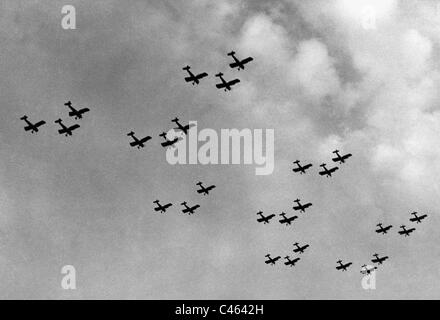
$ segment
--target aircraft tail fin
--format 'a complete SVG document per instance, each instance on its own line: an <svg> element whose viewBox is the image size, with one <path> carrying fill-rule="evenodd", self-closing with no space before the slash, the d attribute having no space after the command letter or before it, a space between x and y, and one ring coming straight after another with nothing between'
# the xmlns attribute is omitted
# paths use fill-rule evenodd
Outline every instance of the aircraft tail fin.
<svg viewBox="0 0 440 320"><path fill-rule="evenodd" d="M223 76L223 73L221 72L219 73L214 76L219 77Z"/></svg>
<svg viewBox="0 0 440 320"><path fill-rule="evenodd" d="M27 120L28 116L27 118L27 115L25 115L19 119L23 120Z"/></svg>
<svg viewBox="0 0 440 320"><path fill-rule="evenodd" d="M190 66L188 65L182 68L184 70L189 70L190 68Z"/></svg>
<svg viewBox="0 0 440 320"><path fill-rule="evenodd" d="M232 51L227 54L227 55L232 56L235 54L235 51Z"/></svg>

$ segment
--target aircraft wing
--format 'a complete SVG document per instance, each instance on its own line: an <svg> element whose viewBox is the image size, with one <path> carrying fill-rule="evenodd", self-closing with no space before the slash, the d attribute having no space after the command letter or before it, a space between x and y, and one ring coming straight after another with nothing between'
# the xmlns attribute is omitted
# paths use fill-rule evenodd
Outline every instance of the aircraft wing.
<svg viewBox="0 0 440 320"><path fill-rule="evenodd" d="M43 120L41 121L40 121L33 126L38 127L43 125L47 123Z"/></svg>
<svg viewBox="0 0 440 320"><path fill-rule="evenodd" d="M223 88L227 85L224 83L218 83L220 84L216 84L216 87L219 89Z"/></svg>
<svg viewBox="0 0 440 320"><path fill-rule="evenodd" d="M231 68L235 68L239 66L237 62L234 62L229 65Z"/></svg>
<svg viewBox="0 0 440 320"><path fill-rule="evenodd" d="M244 59L240 62L243 64L245 64L254 60L253 59L252 57L249 57Z"/></svg>
<svg viewBox="0 0 440 320"><path fill-rule="evenodd" d="M198 79L201 79L209 75L205 72L204 72L199 74L195 77Z"/></svg>
<svg viewBox="0 0 440 320"><path fill-rule="evenodd" d="M194 77L190 76L186 77L185 78L186 83L187 82L194 81L198 80Z"/></svg>
<svg viewBox="0 0 440 320"><path fill-rule="evenodd" d="M235 79L230 81L227 83L230 87L231 86L235 84L240 82L240 80L239 79Z"/></svg>
<svg viewBox="0 0 440 320"><path fill-rule="evenodd" d="M80 125L78 124L76 124L71 126L67 129L70 131L72 131L78 128L80 128Z"/></svg>
<svg viewBox="0 0 440 320"><path fill-rule="evenodd" d="M148 137L145 137L139 141L142 143L146 142L152 138L150 136L146 136Z"/></svg>

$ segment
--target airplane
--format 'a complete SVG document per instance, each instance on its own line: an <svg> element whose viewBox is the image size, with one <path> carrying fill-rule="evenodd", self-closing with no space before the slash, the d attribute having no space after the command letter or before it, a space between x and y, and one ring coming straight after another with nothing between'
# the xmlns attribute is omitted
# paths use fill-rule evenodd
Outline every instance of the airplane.
<svg viewBox="0 0 440 320"><path fill-rule="evenodd" d="M136 147L139 149L144 147L144 143L151 139L151 136L147 136L141 139L138 139L133 131L132 131L126 135L132 137L134 141L130 143L130 146L135 147Z"/></svg>
<svg viewBox="0 0 440 320"><path fill-rule="evenodd" d="M63 104L68 107L71 111L69 112L69 116L74 117L75 117L76 120L81 119L83 114L90 111L90 109L88 108L83 108L79 110L75 109L72 105L71 101L69 101Z"/></svg>
<svg viewBox="0 0 440 320"><path fill-rule="evenodd" d="M279 256L272 258L271 259L270 254L268 254L264 256L268 258L269 259L264 262L267 264L275 265L275 262L281 258L281 256Z"/></svg>
<svg viewBox="0 0 440 320"><path fill-rule="evenodd" d="M370 266L372 268L367 268L370 267L365 264L361 266L361 270L360 273L363 274L370 274L372 271L377 269L377 266Z"/></svg>
<svg viewBox="0 0 440 320"><path fill-rule="evenodd" d="M181 138L177 137L173 138L175 139L169 140L167 138L167 133L164 132L159 135L159 136L164 138L165 140L166 141L161 143L162 147L167 148L165 147L172 146L177 142L181 140Z"/></svg>
<svg viewBox="0 0 440 320"><path fill-rule="evenodd" d="M195 125L193 124L190 125L190 124L183 126L179 123L179 120L176 116L173 120L170 121L175 122L178 127L173 129L178 130L179 130L183 131L186 135L188 134L188 130Z"/></svg>
<svg viewBox="0 0 440 320"><path fill-rule="evenodd" d="M306 249L310 246L307 244L303 246L298 246L300 245L296 242L297 243L292 244L297 247L294 250L293 248L293 252L302 254L303 252L304 254L305 249Z"/></svg>
<svg viewBox="0 0 440 320"><path fill-rule="evenodd" d="M201 79L209 75L205 72L195 75L190 71L190 69L191 67L187 65L187 66L182 69L185 70L189 73L189 77L185 77L185 81L188 82L192 82L193 85L197 84L197 86L200 82L200 78Z"/></svg>
<svg viewBox="0 0 440 320"><path fill-rule="evenodd" d="M288 256L283 257L287 260L284 264L287 266L288 266L292 267L296 265L294 264L300 260L300 258L296 258L292 260L291 261L289 256Z"/></svg>
<svg viewBox="0 0 440 320"><path fill-rule="evenodd" d="M233 58L235 62L234 62L229 65L232 68L236 68L237 66L237 70L245 69L245 67L244 65L254 60L252 59L254 58L250 57L246 58L242 60L237 59L235 56L235 52L233 51L232 51L227 54L227 55L232 57Z"/></svg>
<svg viewBox="0 0 440 320"><path fill-rule="evenodd" d="M374 264L375 263L381 264L390 257L386 256L379 258L378 254L374 253L376 254L373 254L373 255L375 258L371 260Z"/></svg>
<svg viewBox="0 0 440 320"><path fill-rule="evenodd" d="M24 127L25 132L30 130L32 134L38 132L39 130L38 128L47 123L43 120L42 120L34 124L29 121L27 116L25 114L24 116L20 118L20 120L24 120L26 122L27 126Z"/></svg>
<svg viewBox="0 0 440 320"><path fill-rule="evenodd" d="M339 260L336 262L340 265L335 267L337 268L336 269L338 270L347 271L347 269L351 264L352 266L352 262L349 262L345 264L343 264L341 260Z"/></svg>
<svg viewBox="0 0 440 320"><path fill-rule="evenodd" d="M311 167L312 167L312 165L311 163L303 166L300 165L300 162L301 161L297 160L292 163L294 163L298 166L297 168L293 168L292 171L295 172L300 172L300 174L305 174L307 169Z"/></svg>
<svg viewBox="0 0 440 320"><path fill-rule="evenodd" d="M299 217L297 216L296 215L289 218L285 217L286 213L283 212L279 215L283 217L281 220L278 221L282 224L285 224L287 226L292 224L290 223Z"/></svg>
<svg viewBox="0 0 440 320"><path fill-rule="evenodd" d="M76 124L69 127L67 127L62 123L62 119L59 119L54 122L57 123L63 128L59 130L58 129L59 134L65 134L66 138L68 136L72 136L72 132L76 129L80 127L80 125Z"/></svg>
<svg viewBox="0 0 440 320"><path fill-rule="evenodd" d="M262 213L264 212L260 211L256 213L258 214L256 215L260 215L261 218L259 218L258 217L257 222L261 223L262 221L264 224L268 224L270 220L271 219L276 216L274 215L276 214L272 214L265 217Z"/></svg>
<svg viewBox="0 0 440 320"><path fill-rule="evenodd" d="M326 177L331 177L333 172L337 171L338 169L338 167L334 167L329 169L326 168L326 164L324 163L319 166L322 167L323 167L323 171L320 171L319 174L323 176L324 175L328 176Z"/></svg>
<svg viewBox="0 0 440 320"><path fill-rule="evenodd" d="M411 233L417 229L414 228L406 229L405 225L400 226L400 228L404 229L402 230L397 232L401 235L409 236L410 234Z"/></svg>
<svg viewBox="0 0 440 320"><path fill-rule="evenodd" d="M411 215L414 215L414 218L412 218L408 219L412 222L421 223L423 219L425 219L427 216L427 214L425 214L421 216L417 216L417 212L412 212Z"/></svg>
<svg viewBox="0 0 440 320"><path fill-rule="evenodd" d="M336 157L331 159L335 162L339 162L341 164L346 162L344 161L352 156L352 154L349 154L351 153L342 156L339 154L339 150L334 150L336 151L331 152L336 154Z"/></svg>
<svg viewBox="0 0 440 320"><path fill-rule="evenodd" d="M203 188L202 182L198 182L196 185L200 186L201 189L197 190L197 192L201 194L202 192L204 195L208 195L210 193L208 192L212 190L216 187L215 185L211 185L211 186L205 188L204 186Z"/></svg>
<svg viewBox="0 0 440 320"><path fill-rule="evenodd" d="M300 199L293 200L299 205L293 207L294 210L300 210L301 212L305 212L305 208L306 209L311 206L312 206L312 203L307 203L303 205L300 203Z"/></svg>
<svg viewBox="0 0 440 320"><path fill-rule="evenodd" d="M219 73L214 76L221 78L219 79L223 82L215 85L219 89L224 88L224 91L230 91L232 86L241 81L239 79L235 79L228 81L228 82L224 80L223 75L223 73Z"/></svg>
<svg viewBox="0 0 440 320"><path fill-rule="evenodd" d="M164 205L160 205L159 200L155 200L155 201L152 202L155 203L156 203L157 207L153 209L156 211L159 211L163 213L165 213L167 208L171 207L173 205L170 203Z"/></svg>
<svg viewBox="0 0 440 320"><path fill-rule="evenodd" d="M374 230L378 233L386 234L388 230L390 230L392 227L392 225L391 225L384 227L383 228L382 223L378 223L380 224L376 224L378 225L376 226L380 228L376 230Z"/></svg>
<svg viewBox="0 0 440 320"><path fill-rule="evenodd" d="M191 207L189 207L188 208L187 203L186 201L180 204L186 208L181 211L184 213L188 213L189 215L194 213L196 209L200 207L201 206L197 204Z"/></svg>

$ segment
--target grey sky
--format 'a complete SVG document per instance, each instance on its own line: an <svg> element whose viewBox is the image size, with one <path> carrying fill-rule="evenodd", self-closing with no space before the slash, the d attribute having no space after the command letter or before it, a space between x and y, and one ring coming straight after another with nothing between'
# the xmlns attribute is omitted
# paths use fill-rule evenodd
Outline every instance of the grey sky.
<svg viewBox="0 0 440 320"><path fill-rule="evenodd" d="M74 299L79 298L311 299L320 298L438 298L440 294L439 241L438 222L440 158L439 68L440 14L435 1L349 0L327 1L240 1L101 1L29 1L3 0L0 12L0 255L0 298ZM157 134L172 127L171 119L177 116L184 121L197 120L199 128L275 128L275 172L269 176L255 176L254 166L169 166ZM314 203L289 229L275 222L264 226L256 222L256 212L292 214L293 201L297 197ZM59 136L53 121L61 117L68 123L65 101L91 108L72 137ZM391 256L377 274L377 290L363 291L359 269L375 252ZM309 243L310 247L295 268L264 265L264 254L292 255L292 242ZM330 180L317 175L318 164L328 162L335 147L355 155ZM411 210L430 214L408 239L397 235L397 227L408 222ZM62 265L75 265L78 290L66 291L60 287ZM61 29L61 7L67 3L76 6L77 30ZM226 78L239 77L242 81L228 94L215 88L214 74L223 71ZM234 49L240 57L254 56L246 71L231 71L226 53ZM195 72L207 71L210 76L196 87L184 82L183 66L190 64ZM47 123L36 136L24 131L19 118L25 114L33 121L44 119ZM140 136L153 135L143 150L131 149L126 134L132 129ZM376 11L376 29L366 31L361 25L363 8L368 6ZM300 176L291 173L292 161L298 159L314 163L312 173ZM211 195L204 198L194 191L198 180L218 185ZM192 216L182 215L179 202L200 203L200 212ZM172 210L162 215L152 211L154 199L174 203ZM378 221L395 225L390 235L381 237L373 232ZM354 261L354 267L345 273L334 270L336 259Z"/></svg>

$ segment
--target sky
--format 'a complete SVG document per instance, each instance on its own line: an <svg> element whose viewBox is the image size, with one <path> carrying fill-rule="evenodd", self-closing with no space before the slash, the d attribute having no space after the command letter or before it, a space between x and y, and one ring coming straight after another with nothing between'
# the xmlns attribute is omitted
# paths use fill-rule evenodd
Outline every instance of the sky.
<svg viewBox="0 0 440 320"><path fill-rule="evenodd" d="M435 299L440 297L439 199L440 151L439 73L440 7L435 1L362 0L206 1L111 1L3 0L0 12L0 171L0 299ZM184 122L197 121L199 128L275 129L275 166L272 175L256 175L253 165L168 165L158 135L172 127L171 119L177 116ZM274 221L266 225L257 223L256 212L292 215L296 197L314 204L288 228ZM60 136L53 121L60 118L71 125L64 103L71 99L73 106L90 108L72 137ZM364 290L361 283L360 265L369 264L374 253L390 257L376 272L376 290ZM265 265L265 254L296 256L292 251L294 242L311 244L295 267ZM318 175L319 163L330 163L333 149L354 155L329 179ZM396 234L400 225L412 226L408 220L413 210L430 215L409 238ZM68 3L76 8L76 30L63 30L61 8ZM77 289L63 290L61 268L67 264L75 266ZM229 93L215 88L215 73L242 80ZM239 71L230 69L227 53L233 49L241 59L250 56L255 59ZM184 81L186 64L196 71L210 74L196 87ZM139 136L153 136L144 149L130 148L127 133L133 130ZM47 122L36 135L24 131L23 114L34 122L43 119ZM292 173L293 163L297 159L314 165L305 176ZM195 192L198 181L217 186L208 197ZM191 216L180 213L182 201L202 206ZM174 203L164 215L153 211L153 201ZM378 235L374 231L378 222L395 226L387 235ZM335 270L338 259L354 262L346 273Z"/></svg>

